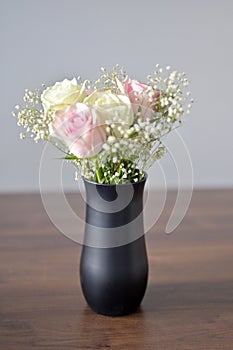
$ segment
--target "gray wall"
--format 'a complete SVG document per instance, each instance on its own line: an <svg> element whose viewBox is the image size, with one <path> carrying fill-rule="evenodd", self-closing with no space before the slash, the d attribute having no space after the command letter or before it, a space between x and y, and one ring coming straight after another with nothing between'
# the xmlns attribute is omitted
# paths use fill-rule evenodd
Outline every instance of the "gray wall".
<svg viewBox="0 0 233 350"><path fill-rule="evenodd" d="M195 102L192 114L180 132L190 152L194 171L194 182L196 187L233 187L232 135L233 125L232 105L233 59L232 43L233 31L233 0L225 0L182 0L140 1L120 0L116 1L42 0L38 1L28 0L6 0L0 2L1 50L0 61L1 124L0 153L1 168L0 175L0 191L38 191L38 171L43 145L37 145L30 141L20 141L18 135L20 130L11 114L14 105L20 101L25 88L35 88L44 82L48 85L65 77L71 78L78 75L94 79L100 66L110 67L116 63L125 66L129 74L142 81L146 75L153 72L155 63L159 63L164 66L170 65L176 69L187 72L192 82L192 90ZM165 175L168 186L173 187L177 185L177 172L171 156L167 155L160 163ZM72 166L66 165L64 169L64 185L66 189L75 189ZM47 180L47 189L55 189L53 178L58 163L53 159L54 166L48 166ZM151 183L152 187L158 185L157 176L158 167L154 166L150 172ZM190 184L189 176L184 174L182 181L184 187ZM177 156L182 165L183 154L178 152ZM173 137L172 145L176 148L176 138ZM186 165L184 160L183 169Z"/></svg>

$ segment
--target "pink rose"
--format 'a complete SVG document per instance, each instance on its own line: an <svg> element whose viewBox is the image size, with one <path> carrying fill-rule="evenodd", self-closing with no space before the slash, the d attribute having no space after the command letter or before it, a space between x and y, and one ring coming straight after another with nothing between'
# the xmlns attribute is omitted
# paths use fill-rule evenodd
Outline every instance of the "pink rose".
<svg viewBox="0 0 233 350"><path fill-rule="evenodd" d="M155 91L152 87L144 83L141 83L136 80L131 79L128 77L125 78L124 85L125 93L127 94L133 106L134 113L136 114L139 110L139 108L140 108L145 118L150 118L153 113L153 109L154 105L156 99L159 98L160 94L158 90Z"/></svg>
<svg viewBox="0 0 233 350"><path fill-rule="evenodd" d="M71 152L75 155L80 158L85 158L93 156L100 152L102 146L106 139L106 135L104 129L100 126L99 118L97 112L93 109L82 103L78 103L71 106L64 111L59 111L55 113L55 119L51 127L53 132L55 136L64 141L68 146Z"/></svg>

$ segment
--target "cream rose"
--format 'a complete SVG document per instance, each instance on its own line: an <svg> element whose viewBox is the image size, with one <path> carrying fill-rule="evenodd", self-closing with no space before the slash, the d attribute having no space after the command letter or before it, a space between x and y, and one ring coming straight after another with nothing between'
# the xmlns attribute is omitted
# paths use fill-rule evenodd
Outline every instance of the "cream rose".
<svg viewBox="0 0 233 350"><path fill-rule="evenodd" d="M46 112L49 110L55 112L59 110L64 110L68 107L78 102L82 102L86 96L85 87L85 82L81 85L76 82L78 81L74 78L71 80L65 79L61 82L57 82L52 86L47 88L42 94L41 98L43 107Z"/></svg>
<svg viewBox="0 0 233 350"><path fill-rule="evenodd" d="M94 107L100 113L103 124L107 121L111 123L119 123L123 128L127 128L132 125L134 117L132 108L130 100L128 96L115 94L108 90L101 91L95 91L85 98L84 102L90 106Z"/></svg>

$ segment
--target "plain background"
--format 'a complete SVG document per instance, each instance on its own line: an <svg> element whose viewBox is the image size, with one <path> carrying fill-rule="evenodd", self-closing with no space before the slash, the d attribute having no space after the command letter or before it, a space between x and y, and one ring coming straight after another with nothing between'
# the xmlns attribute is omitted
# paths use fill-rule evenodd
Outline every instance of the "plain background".
<svg viewBox="0 0 233 350"><path fill-rule="evenodd" d="M96 79L100 66L110 68L117 63L124 66L130 75L141 81L154 70L155 64L159 63L163 66L171 65L174 69L186 72L192 83L192 93L195 101L192 113L180 131L191 157L194 173L194 184L196 188L233 187L232 139L233 121L232 105L233 97L233 75L232 71L233 57L232 39L233 35L233 0L201 0L121 1L100 0L94 1L65 0L4 0L0 0L0 63L1 128L0 145L0 192L39 191L39 165L44 145L18 139L20 130L11 114L14 106L21 101L25 88L33 89L44 83L50 85L57 81L80 75L84 78ZM177 170L174 164L174 157L168 154L160 163L169 188L177 186L178 173L183 172L181 186L186 187L190 186L190 177L185 173L186 163L182 150L175 155L181 167ZM68 190L76 190L72 165L64 165L63 170L64 187ZM46 186L48 190L56 190L53 178L59 161L52 159L46 175ZM157 164L150 171L151 187L158 187ZM176 148L176 136L170 140L170 146Z"/></svg>

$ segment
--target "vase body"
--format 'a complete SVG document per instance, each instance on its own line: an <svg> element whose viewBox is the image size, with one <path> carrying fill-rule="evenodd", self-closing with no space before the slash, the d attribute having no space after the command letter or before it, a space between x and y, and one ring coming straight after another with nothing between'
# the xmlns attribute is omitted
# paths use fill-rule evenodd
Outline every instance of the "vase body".
<svg viewBox="0 0 233 350"><path fill-rule="evenodd" d="M142 181L132 184L108 185L95 183L84 179L86 194L86 218L84 238L84 243L82 249L80 265L80 276L81 284L84 296L89 306L97 313L110 316L119 316L129 314L136 311L142 300L147 286L148 270L148 264L144 233L143 218L143 193L146 177Z"/></svg>

